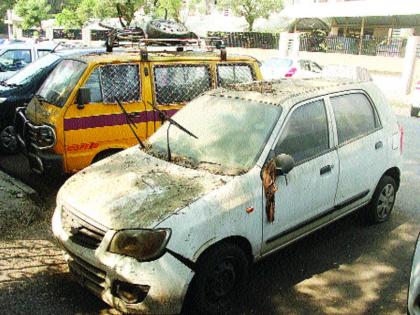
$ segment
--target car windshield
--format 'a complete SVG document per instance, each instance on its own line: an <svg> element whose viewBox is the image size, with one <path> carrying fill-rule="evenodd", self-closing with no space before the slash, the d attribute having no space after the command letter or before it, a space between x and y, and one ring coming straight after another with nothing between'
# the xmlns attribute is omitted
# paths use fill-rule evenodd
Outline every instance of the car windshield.
<svg viewBox="0 0 420 315"><path fill-rule="evenodd" d="M80 78L87 66L85 63L79 61L73 60L63 60L50 74L41 87L37 93L42 97L48 102L54 105L62 107L65 103L68 97Z"/></svg>
<svg viewBox="0 0 420 315"><path fill-rule="evenodd" d="M199 167L205 168L211 172L232 175L240 174L245 172L255 165L282 111L281 107L258 102L217 96L206 95L195 99L173 117L174 120L197 136L198 140L194 138L172 125L169 134L170 147L174 164L181 160L184 166ZM151 149L152 154L157 155L161 158L166 158L167 150L167 130L170 124L166 122L150 139ZM184 161L189 161L189 165Z"/></svg>
<svg viewBox="0 0 420 315"><path fill-rule="evenodd" d="M22 85L28 82L39 73L60 59L60 57L54 54L49 54L45 56L30 64L26 67L7 80L6 83L8 85Z"/></svg>

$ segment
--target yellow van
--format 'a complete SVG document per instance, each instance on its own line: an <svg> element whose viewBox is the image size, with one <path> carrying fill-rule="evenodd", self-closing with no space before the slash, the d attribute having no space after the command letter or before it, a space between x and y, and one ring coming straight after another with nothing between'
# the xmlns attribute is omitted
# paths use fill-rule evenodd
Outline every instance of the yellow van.
<svg viewBox="0 0 420 315"><path fill-rule="evenodd" d="M63 59L50 75L26 108L17 109L15 127L20 145L27 156L32 170L38 173L50 172L73 173L105 157L135 144L136 140L127 121L135 122L135 131L142 140L147 138L159 128L163 118L154 110L154 106L171 116L186 103L206 91L226 84L247 82L261 79L258 61L249 56L233 56L213 51L200 51L148 52L143 50L134 52L123 51L110 53L96 53ZM118 105L116 100L121 101L123 108ZM123 109L128 113L129 118L124 114Z"/></svg>

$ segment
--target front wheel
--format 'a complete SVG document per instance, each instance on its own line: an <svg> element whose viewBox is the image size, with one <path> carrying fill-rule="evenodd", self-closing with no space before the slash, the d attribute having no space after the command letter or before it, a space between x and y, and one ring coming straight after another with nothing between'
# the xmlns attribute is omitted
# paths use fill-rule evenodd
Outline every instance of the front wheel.
<svg viewBox="0 0 420 315"><path fill-rule="evenodd" d="M226 243L211 249L200 258L196 275L193 281L191 291L191 297L194 311L199 314L225 314L234 294L238 292L247 283L249 268L249 262L243 250L234 244Z"/></svg>
<svg viewBox="0 0 420 315"><path fill-rule="evenodd" d="M388 176L384 176L379 182L367 210L367 218L369 223L374 224L384 222L388 220L391 214L395 201L397 189L397 185L395 181L392 177Z"/></svg>
<svg viewBox="0 0 420 315"><path fill-rule="evenodd" d="M9 154L16 154L18 151L18 145L17 138L15 130L13 126L9 126L5 128L0 132L0 147L2 152Z"/></svg>

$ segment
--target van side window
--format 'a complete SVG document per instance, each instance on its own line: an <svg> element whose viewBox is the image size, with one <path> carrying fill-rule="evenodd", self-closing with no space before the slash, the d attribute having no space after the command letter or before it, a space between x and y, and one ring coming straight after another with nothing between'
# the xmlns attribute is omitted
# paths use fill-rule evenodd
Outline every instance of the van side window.
<svg viewBox="0 0 420 315"><path fill-rule="evenodd" d="M211 88L211 80L209 68L207 65L184 65L174 65L170 66L162 65L158 65L154 66L154 83L156 100L157 104L166 104L187 102L191 100Z"/></svg>
<svg viewBox="0 0 420 315"><path fill-rule="evenodd" d="M289 154L293 157L296 163L316 156L329 149L329 137L327 117L323 100L318 100L301 106L294 110L286 123L279 140L275 148L276 155L283 153Z"/></svg>
<svg viewBox="0 0 420 315"><path fill-rule="evenodd" d="M102 85L102 95L104 103L115 103L115 96L122 102L135 102L140 100L141 96L141 86L139 76L139 66L136 64L121 64L117 65L108 65L100 67L100 78Z"/></svg>
<svg viewBox="0 0 420 315"><path fill-rule="evenodd" d="M90 103L102 103L103 99L102 100L102 95L100 83L100 73L99 68L96 68L90 75L88 79L85 83L83 87L91 89L90 90L90 96L91 100Z"/></svg>
<svg viewBox="0 0 420 315"><path fill-rule="evenodd" d="M242 83L252 82L255 78L255 77L251 68L249 64L218 64L217 67L217 86L226 86L227 84Z"/></svg>
<svg viewBox="0 0 420 315"><path fill-rule="evenodd" d="M361 93L354 93L333 97L331 97L331 103L334 113L336 121L338 136L338 142L340 144L372 131L379 125L373 108L367 97Z"/></svg>

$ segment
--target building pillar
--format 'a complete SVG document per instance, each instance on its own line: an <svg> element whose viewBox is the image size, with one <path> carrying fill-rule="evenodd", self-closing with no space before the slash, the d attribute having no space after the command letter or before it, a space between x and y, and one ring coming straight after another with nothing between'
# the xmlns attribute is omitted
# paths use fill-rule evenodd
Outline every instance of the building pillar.
<svg viewBox="0 0 420 315"><path fill-rule="evenodd" d="M362 17L362 22L360 34L359 51L359 55L361 55L362 51L363 44L363 40L365 25L365 17Z"/></svg>
<svg viewBox="0 0 420 315"><path fill-rule="evenodd" d="M83 45L89 46L91 43L91 29L87 27L83 27L81 31L82 31L82 41Z"/></svg>
<svg viewBox="0 0 420 315"><path fill-rule="evenodd" d="M292 36L292 41L293 39L292 46L291 56L292 58L296 58L299 56L300 46L300 33L293 33Z"/></svg>
<svg viewBox="0 0 420 315"><path fill-rule="evenodd" d="M407 40L405 55L402 75L403 93L407 95L410 94L414 75L417 55L417 48L420 42L420 36L410 36Z"/></svg>
<svg viewBox="0 0 420 315"><path fill-rule="evenodd" d="M287 57L288 55L288 50L289 38L290 34L287 32L282 32L280 33L279 44L279 53L280 57Z"/></svg>

